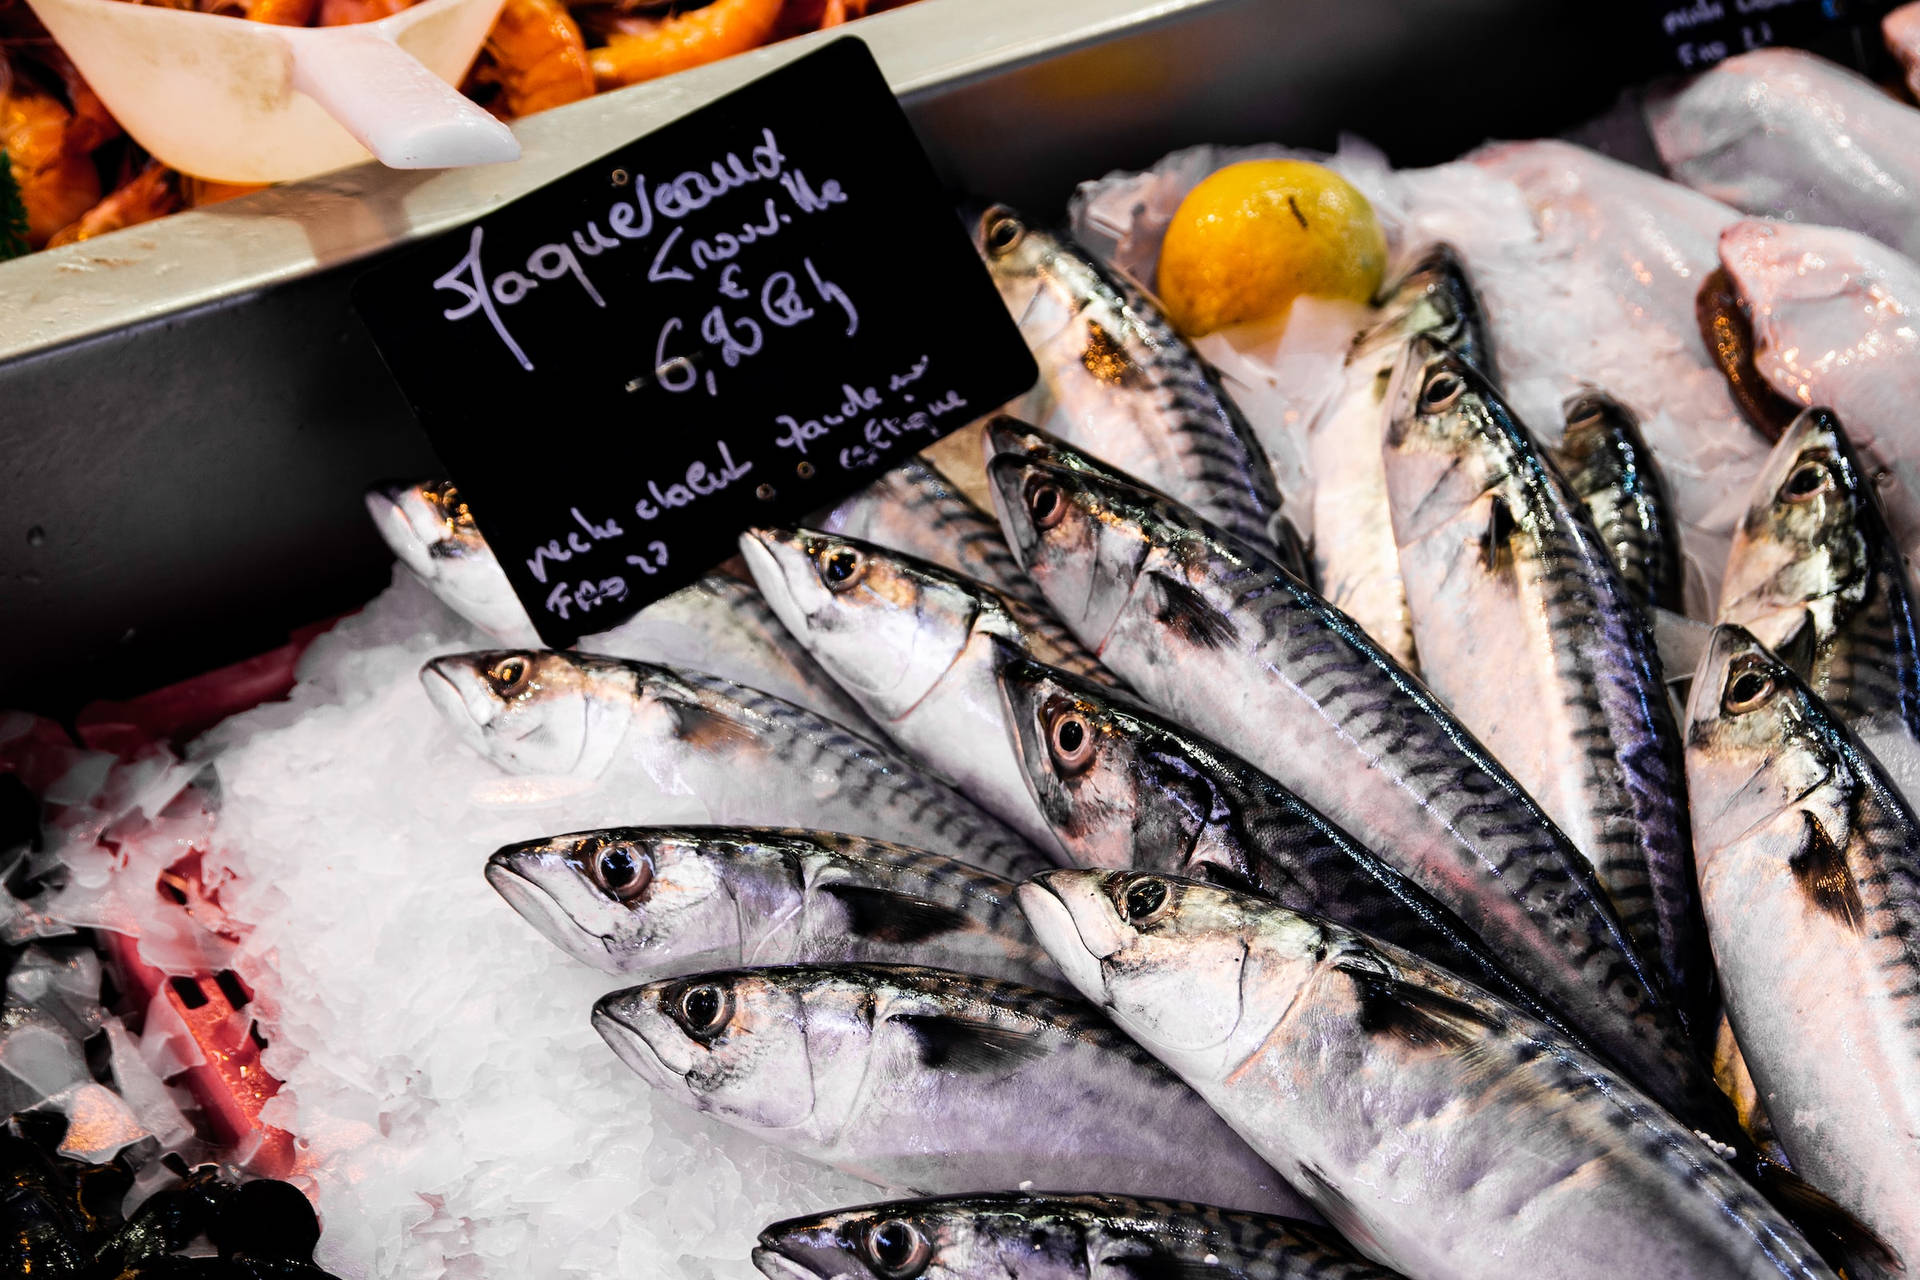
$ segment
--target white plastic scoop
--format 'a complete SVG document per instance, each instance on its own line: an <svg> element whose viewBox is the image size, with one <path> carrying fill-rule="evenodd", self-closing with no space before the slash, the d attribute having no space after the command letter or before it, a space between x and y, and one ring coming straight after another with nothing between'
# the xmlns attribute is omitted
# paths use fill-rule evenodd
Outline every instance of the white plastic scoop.
<svg viewBox="0 0 1920 1280"><path fill-rule="evenodd" d="M317 28L287 27L230 17L108 0L29 0L30 5L129 135L165 164L194 176L231 184L297 180L374 157L395 168L443 168L518 159L520 147L510 129L452 88L471 63L504 0L429 0L375 23Z"/></svg>

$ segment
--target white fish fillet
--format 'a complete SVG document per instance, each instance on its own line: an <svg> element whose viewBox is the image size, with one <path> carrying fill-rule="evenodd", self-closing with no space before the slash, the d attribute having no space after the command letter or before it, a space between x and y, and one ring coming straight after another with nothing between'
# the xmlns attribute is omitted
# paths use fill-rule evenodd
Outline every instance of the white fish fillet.
<svg viewBox="0 0 1920 1280"><path fill-rule="evenodd" d="M1679 181L1749 213L1813 224L1849 227L1911 254L1920 252L1920 112L1893 99L1869 80L1807 52L1769 47L1726 60L1671 92L1649 94L1647 119L1664 162Z"/></svg>

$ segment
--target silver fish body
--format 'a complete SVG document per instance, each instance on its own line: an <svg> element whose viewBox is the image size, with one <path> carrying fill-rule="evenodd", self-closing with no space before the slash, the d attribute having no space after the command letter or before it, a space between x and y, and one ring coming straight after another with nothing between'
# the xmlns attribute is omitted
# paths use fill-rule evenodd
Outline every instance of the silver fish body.
<svg viewBox="0 0 1920 1280"><path fill-rule="evenodd" d="M1219 888L1153 875L1062 870L1043 874L1019 890L1038 936L1079 989L1185 1080L1288 1177L1363 1254L1418 1280L1604 1280L1623 1275L1683 1275L1699 1280L1777 1277L1832 1280L1833 1275L1802 1237L1697 1136L1598 1059L1485 992L1409 954L1343 927Z"/></svg>
<svg viewBox="0 0 1920 1280"><path fill-rule="evenodd" d="M486 879L519 914L563 951L600 970L652 979L744 965L870 961L926 964L1058 990L1066 985L1033 938L1013 898L1012 882L953 859L878 840L819 831L715 826L609 827L502 847L487 861Z"/></svg>
<svg viewBox="0 0 1920 1280"><path fill-rule="evenodd" d="M996 646L1006 644L1092 676L1102 676L1097 663L1054 618L939 567L856 539L808 530L753 529L741 536L741 550L765 597L788 631L896 743L1041 849L1056 850L1052 828L1033 810L995 679Z"/></svg>
<svg viewBox="0 0 1920 1280"><path fill-rule="evenodd" d="M1730 1022L1778 1137L1797 1172L1859 1216L1902 1257L1907 1275L1920 1265L1920 819L1857 739L1790 670L1742 629L1721 627L1694 683L1689 710L1688 765L1697 799L1701 894ZM1892 1272L1866 1262L1870 1274Z"/></svg>
<svg viewBox="0 0 1920 1280"><path fill-rule="evenodd" d="M1603 392L1587 391L1566 401L1564 438L1552 455L1606 546L1624 586L1643 606L1683 612L1683 577L1676 522L1666 484L1631 410Z"/></svg>
<svg viewBox="0 0 1920 1280"><path fill-rule="evenodd" d="M1394 1280L1393 1274L1358 1257L1330 1231L1292 1220L1189 1203L1103 1194L989 1193L880 1203L787 1220L765 1228L752 1258L769 1280L1089 1280L1172 1280L1177 1276L1217 1275L1222 1280Z"/></svg>
<svg viewBox="0 0 1920 1280"><path fill-rule="evenodd" d="M1252 431L1212 370L1174 330L1152 300L1098 263L1089 252L1062 236L1028 225L1009 209L995 206L981 217L975 243L1041 367L1041 382L1025 416L1086 452L1167 492L1235 535L1283 559L1298 555L1299 537L1284 513L1270 464Z"/></svg>
<svg viewBox="0 0 1920 1280"><path fill-rule="evenodd" d="M1781 437L1753 489L1747 515L1737 530L1720 599L1718 621L1743 627L1783 659L1842 720L1857 728L1870 721L1920 740L1920 632L1906 566L1886 524L1874 483L1837 416L1822 408L1804 411Z"/></svg>
<svg viewBox="0 0 1920 1280"><path fill-rule="evenodd" d="M835 965L734 970L663 981L606 996L594 1007L594 1026L622 1060L652 1085L722 1122L859 1176L926 1195L1031 1184L1217 1202L1229 1207L1295 1214L1312 1211L1194 1094L1083 1002L983 978L913 966Z"/></svg>
<svg viewBox="0 0 1920 1280"><path fill-rule="evenodd" d="M1235 749L1454 911L1511 971L1676 1111L1712 1127L1726 1105L1689 1047L1684 1029L1654 970L1638 957L1585 859L1496 760L1427 689L1395 663L1347 618L1286 571L1150 491L1009 452L990 466L1009 542L1062 617L1104 665L1161 712Z"/></svg>
<svg viewBox="0 0 1920 1280"><path fill-rule="evenodd" d="M1342 387L1334 403L1313 423L1307 439L1314 485L1312 550L1317 581L1327 600L1350 616L1404 667L1417 672L1413 630L1392 535L1380 448L1388 416L1387 390L1394 370L1413 335L1427 333L1450 345L1491 376L1493 352L1478 299L1454 250L1438 244L1386 291L1373 324L1357 336L1346 360Z"/></svg>
<svg viewBox="0 0 1920 1280"><path fill-rule="evenodd" d="M1017 733L1028 782L1040 810L1052 823L1069 865L1162 871L1245 889L1293 908L1337 920L1410 950L1480 983L1535 1015L1564 1026L1448 908L1288 790L1226 750L1112 691L1010 652L1001 665L1000 686Z"/></svg>
<svg viewBox="0 0 1920 1280"><path fill-rule="evenodd" d="M1662 159L1678 180L1747 213L1812 225L1844 227L1867 234L1910 255L1920 255L1920 112L1896 100L1866 78L1809 52L1782 47L1760 49L1724 60L1674 90L1650 94L1646 114Z"/></svg>
<svg viewBox="0 0 1920 1280"><path fill-rule="evenodd" d="M928 561L982 583L1033 608L1044 607L1044 599L1020 571L992 515L978 507L952 479L931 463L917 457L884 474L870 485L809 522L819 530L883 546Z"/></svg>
<svg viewBox="0 0 1920 1280"><path fill-rule="evenodd" d="M790 702L699 672L561 651L496 651L436 658L422 670L422 682L435 706L473 749L511 773L603 780L599 786L631 788L635 821L685 821L691 804L705 821L729 825L808 826L876 838L947 855L1003 875L1016 876L1047 865L1045 859L1002 824L892 751Z"/></svg>
<svg viewBox="0 0 1920 1280"><path fill-rule="evenodd" d="M1627 590L1583 505L1488 381L1447 348L1422 337L1409 348L1397 375L1384 458L1393 523L1427 683L1586 857L1643 957L1655 961L1685 1013L1704 1022L1711 981L1694 892L1682 748L1647 615Z"/></svg>
<svg viewBox="0 0 1920 1280"><path fill-rule="evenodd" d="M399 482L372 487L365 495L366 506L378 532L397 558L439 599L459 615L506 645L538 645L538 638L505 573L477 527L468 504L450 479L415 483Z"/></svg>

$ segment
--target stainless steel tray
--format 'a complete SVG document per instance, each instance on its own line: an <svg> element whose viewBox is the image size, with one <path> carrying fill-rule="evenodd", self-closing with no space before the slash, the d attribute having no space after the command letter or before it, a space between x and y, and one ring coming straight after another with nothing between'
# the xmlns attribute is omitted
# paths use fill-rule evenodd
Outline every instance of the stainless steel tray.
<svg viewBox="0 0 1920 1280"><path fill-rule="evenodd" d="M490 209L808 50L824 33L559 109L518 124L526 156L513 166L427 174L359 167L0 266L0 704L65 714L92 697L122 697L280 644L290 628L352 608L383 584L390 564L362 511L361 490L381 476L432 474L437 464L346 302L353 278L380 255ZM858 25L953 188L1056 213L1077 181L1195 142L1273 139L1326 147L1342 129L1372 138L1403 164L1441 160L1487 137L1556 133L1606 106L1634 49L1633 17L1524 0L925 0ZM538 425L548 448L565 448L566 404ZM860 121L844 121L850 145L858 145Z"/></svg>

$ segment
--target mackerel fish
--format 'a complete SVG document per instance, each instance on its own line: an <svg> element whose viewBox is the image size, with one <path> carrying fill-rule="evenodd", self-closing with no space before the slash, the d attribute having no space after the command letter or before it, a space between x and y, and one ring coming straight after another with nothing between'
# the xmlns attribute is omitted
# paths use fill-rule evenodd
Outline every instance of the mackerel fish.
<svg viewBox="0 0 1920 1280"><path fill-rule="evenodd" d="M768 603L792 635L896 743L1041 849L1058 853L1052 828L1033 807L995 680L995 646L1006 644L1093 678L1110 680L1070 633L1051 616L934 565L855 539L812 531L754 529L741 536L741 550Z"/></svg>
<svg viewBox="0 0 1920 1280"><path fill-rule="evenodd" d="M1380 445L1387 426L1389 384L1403 352L1416 334L1427 334L1447 343L1492 376L1493 352L1477 296L1456 253L1444 244L1433 247L1386 291L1373 324L1357 335L1346 359L1341 389L1336 399L1312 425L1307 439L1314 485L1312 550L1317 581L1330 603L1347 614L1408 670L1417 671L1413 628L1392 533Z"/></svg>
<svg viewBox="0 0 1920 1280"><path fill-rule="evenodd" d="M1149 490L1007 452L989 466L1009 544L1067 624L1108 669L1164 714L1225 743L1392 864L1466 923L1509 970L1682 1116L1713 1129L1725 1120L1726 1103L1693 1053L1657 973L1639 959L1585 859L1499 763L1443 705L1344 615L1274 562Z"/></svg>
<svg viewBox="0 0 1920 1280"><path fill-rule="evenodd" d="M1288 1219L1188 1203L1110 1195L1001 1192L872 1204L774 1223L762 1232L753 1263L771 1280L1034 1280L1338 1280L1393 1280L1395 1275L1360 1258L1332 1232Z"/></svg>
<svg viewBox="0 0 1920 1280"><path fill-rule="evenodd" d="M1858 730L1864 721L1897 728L1920 741L1920 637L1916 633L1915 607L1904 561L1889 531L1874 485L1837 416L1822 408L1802 412L1777 443L1753 489L1748 513L1737 529L1722 590L1718 621L1743 627L1787 663L1842 720Z"/></svg>
<svg viewBox="0 0 1920 1280"><path fill-rule="evenodd" d="M996 520L969 499L959 485L934 464L918 457L899 466L810 522L818 530L879 545L919 558L982 583L1032 608L1044 608L1044 599L1022 573L1005 544Z"/></svg>
<svg viewBox="0 0 1920 1280"><path fill-rule="evenodd" d="M1409 348L1397 376L1384 456L1391 510L1426 683L1533 798L1589 862L1642 956L1657 962L1671 992L1697 1024L1709 1018L1711 972L1695 900L1682 747L1647 615L1626 588L1583 505L1487 380L1448 348L1421 337Z"/></svg>
<svg viewBox="0 0 1920 1280"><path fill-rule="evenodd" d="M486 879L519 914L564 952L600 970L652 979L739 965L865 961L920 963L1061 990L1066 984L1032 937L1014 901L1012 883L962 862L879 840L818 831L714 826L610 827L505 846L488 859Z"/></svg>
<svg viewBox="0 0 1920 1280"><path fill-rule="evenodd" d="M1155 302L1066 237L1029 225L1010 209L996 205L980 217L975 244L1041 367L1041 381L1024 415L1076 446L1188 504L1208 519L1285 563L1300 561L1300 537L1286 516L1270 464L1255 435L1211 368L1171 326Z"/></svg>
<svg viewBox="0 0 1920 1280"><path fill-rule="evenodd" d="M700 672L562 651L492 651L435 658L423 667L422 683L436 708L470 747L509 773L602 780L599 786L633 789L634 820L686 820L689 805L706 821L731 825L811 826L891 841L960 859L1000 875L1017 877L1048 864L1008 828L895 753L790 702Z"/></svg>
<svg viewBox="0 0 1920 1280"><path fill-rule="evenodd" d="M1434 898L1285 788L1237 756L1114 692L1011 651L1003 655L999 679L1038 809L1051 821L1068 865L1164 871L1243 890L1365 930L1471 978L1545 1020L1562 1024L1525 985L1513 978L1474 933Z"/></svg>
<svg viewBox="0 0 1920 1280"><path fill-rule="evenodd" d="M1686 1276L1691 1280L1832 1279L1833 1274L1802 1236L1698 1136L1591 1054L1484 991L1401 950L1344 927L1228 890L1155 874L1064 870L1042 874L1018 891L1039 938L1077 987L1193 1087L1296 1186L1361 1253L1416 1280L1613 1280L1621 1276Z"/></svg>
<svg viewBox="0 0 1920 1280"><path fill-rule="evenodd" d="M656 1088L728 1125L874 1182L931 1195L1021 1184L1187 1199L1262 1212L1314 1216L1303 1200L1170 1072L1081 1001L989 979L907 965L804 965L717 972L658 982L607 995L594 1006L593 1025L625 1064Z"/></svg>
<svg viewBox="0 0 1920 1280"><path fill-rule="evenodd" d="M1694 793L1702 901L1733 1030L1781 1142L1797 1171L1859 1217L1896 1251L1908 1275L1920 1267L1920 819L1846 725L1790 669L1741 628L1722 626L1694 682L1688 714L1687 760ZM1896 1274L1901 1268L1863 1257L1858 1268L1870 1275Z"/></svg>
<svg viewBox="0 0 1920 1280"><path fill-rule="evenodd" d="M1604 392L1590 390L1570 398L1564 405L1564 436L1552 457L1602 539L1624 587L1645 609L1660 608L1676 613L1683 612L1683 571L1676 522L1664 480L1631 410Z"/></svg>

